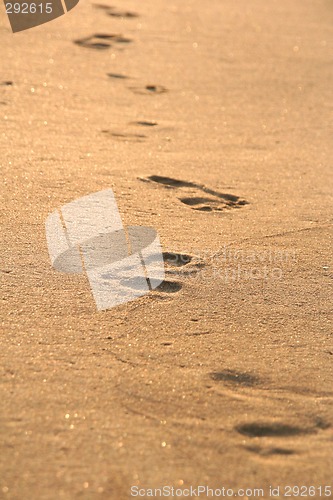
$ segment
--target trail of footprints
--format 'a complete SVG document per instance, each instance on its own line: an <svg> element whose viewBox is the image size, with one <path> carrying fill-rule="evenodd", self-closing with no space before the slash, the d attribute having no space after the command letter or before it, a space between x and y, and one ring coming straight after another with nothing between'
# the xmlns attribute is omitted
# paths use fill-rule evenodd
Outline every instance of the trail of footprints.
<svg viewBox="0 0 333 500"><path fill-rule="evenodd" d="M233 208L240 208L248 202L232 194L222 193L197 183L154 175L145 179L140 179L175 191L179 201L190 209L202 212L219 212ZM163 255L165 264L167 279L160 285L154 289L153 283L148 283L151 289L164 296L164 294L177 293L182 287L181 283L172 279L178 275L187 276L197 273L204 264L193 257L188 255L165 252ZM120 34L96 33L73 42L80 47L100 51L131 43L132 39ZM117 141L126 142L143 143L147 138L147 134L143 132L102 129L103 134ZM144 96L157 96L167 93L168 89L162 85L150 83L145 85L132 85L127 88L132 92ZM114 7L98 3L93 6L106 15L114 18L127 19L134 19L138 17L137 13L125 10L119 10ZM129 123L129 125L143 128L148 131L158 126L158 122L151 120L137 120ZM133 79L124 73L111 72L106 75L113 81L125 82ZM134 279L133 283L127 282L128 286L135 287L136 283Z"/></svg>
<svg viewBox="0 0 333 500"><path fill-rule="evenodd" d="M104 51L113 48L120 48L126 44L130 44L133 40L121 34L107 33L96 33L73 41L77 46L87 49L91 49L99 51ZM115 18L133 20L140 16L135 12L124 10L120 10L112 6L98 3L93 6L102 12L106 15ZM168 92L168 89L164 86L152 83L144 85L133 85L128 87L128 90L138 95L149 96L159 95ZM143 142L147 139L146 135L138 133L112 131L106 129L101 131L114 139L114 140L126 142ZM116 81L125 81L131 79L129 76L119 73L111 72L106 75ZM143 121L132 122L129 124L145 127L157 126L157 122L141 120Z"/></svg>

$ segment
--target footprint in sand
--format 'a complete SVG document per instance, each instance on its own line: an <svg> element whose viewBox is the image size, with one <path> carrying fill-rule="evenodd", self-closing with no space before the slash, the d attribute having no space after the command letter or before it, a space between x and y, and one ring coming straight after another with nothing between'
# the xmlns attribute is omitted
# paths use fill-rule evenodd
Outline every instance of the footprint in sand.
<svg viewBox="0 0 333 500"><path fill-rule="evenodd" d="M180 279L187 276L198 273L205 266L202 260L196 257L185 254L169 252L163 252L163 257L165 268L165 274L168 276L176 276ZM174 281L166 279L156 288L156 292L169 293L174 293L182 289L182 284L178 281Z"/></svg>
<svg viewBox="0 0 333 500"><path fill-rule="evenodd" d="M141 95L157 95L162 94L168 92L167 88L161 85L149 84L145 86L136 86L128 87L133 93ZM130 79L130 77L126 75L115 73L108 73L107 76L113 79ZM137 122L143 124L149 123L147 122ZM82 41L78 41L74 43L79 43ZM94 48L101 48L99 47L91 47ZM104 45L103 41L101 45ZM107 48L106 46L102 48ZM97 44L100 45L100 43ZM95 37L96 39L96 34Z"/></svg>
<svg viewBox="0 0 333 500"><path fill-rule="evenodd" d="M101 132L119 141L124 142L143 142L147 139L146 135L141 133L123 132L113 131L105 129ZM137 121L133 122L130 122L129 125L144 127L153 127L157 125L157 122L147 121Z"/></svg>
<svg viewBox="0 0 333 500"><path fill-rule="evenodd" d="M258 443L258 439L267 437L272 439L276 438L280 446L283 442L290 443L285 439L297 437L306 437L307 441L311 435L315 435L319 433L317 432L324 431L329 428L330 425L320 419L314 425L306 427L301 427L282 422L255 422L242 424L235 427L236 431L243 436L255 439L255 444L245 446L245 449L261 457L268 457L292 455L298 452L290 447L278 446L276 447L269 445L264 441L260 444Z"/></svg>
<svg viewBox="0 0 333 500"><path fill-rule="evenodd" d="M114 8L116 7L109 6L102 4L94 4L95 9L103 10L106 14L106 15L117 18L127 18L127 19L140 17L137 13L130 11L122 10L118 10Z"/></svg>
<svg viewBox="0 0 333 500"><path fill-rule="evenodd" d="M157 122L153 121L135 121L128 124L133 125L148 127L152 127L157 126Z"/></svg>
<svg viewBox="0 0 333 500"><path fill-rule="evenodd" d="M99 33L80 39L74 41L74 43L82 47L87 48L98 50L105 50L110 48L114 44L127 44L132 42L132 39L127 38L120 34L110 34Z"/></svg>
<svg viewBox="0 0 333 500"><path fill-rule="evenodd" d="M206 212L219 211L223 211L234 208L239 208L247 204L248 202L238 196L226 193L221 193L200 184L189 181L185 181L156 175L152 175L147 178L140 178L140 180L147 182L151 182L159 184L167 188L179 190L179 194L183 193L184 196L179 196L178 199L184 204L194 210ZM206 194L203 197L202 193Z"/></svg>
<svg viewBox="0 0 333 500"><path fill-rule="evenodd" d="M301 437L306 437L307 440L321 431L325 431L330 428L330 424L325 421L319 417L312 418L310 422L301 426L281 421L260 420L242 423L237 424L233 429L239 434L255 441L244 446L246 450L261 457L269 457L283 455L293 455L298 452L290 447L290 442L294 443L294 440L288 440L288 438ZM260 388L264 381L256 375L246 372L239 372L235 370L225 369L226 370L212 372L208 374L210 379L214 381L214 387L222 386L223 390L222 394L234 398L246 400L255 396L255 390ZM263 439L265 438L276 439L277 446L272 446L273 441ZM213 386L209 385L210 390Z"/></svg>
<svg viewBox="0 0 333 500"><path fill-rule="evenodd" d="M121 80L127 79L131 78L129 76L117 73L108 73L107 75L109 78Z"/></svg>
<svg viewBox="0 0 333 500"><path fill-rule="evenodd" d="M165 273L168 275L176 275L184 277L194 275L198 273L202 270L204 266L204 262L200 258L186 254L168 252L164 252L163 256L165 268Z"/></svg>
<svg viewBox="0 0 333 500"><path fill-rule="evenodd" d="M260 456L261 457L270 457L276 455L288 456L289 455L293 455L297 452L294 450L289 448L275 447L261 447L257 445L253 446L245 446L245 449L251 452Z"/></svg>
<svg viewBox="0 0 333 500"><path fill-rule="evenodd" d="M5 81L0 81L0 86L4 86L9 87L14 85L14 82L10 80L3 80ZM0 105L3 106L7 105L8 103L5 101L0 101Z"/></svg>
<svg viewBox="0 0 333 500"><path fill-rule="evenodd" d="M166 275L175 277L176 276L180 279L198 273L205 266L202 260L194 256L175 252L163 252L163 257ZM155 290L165 293L174 293L178 291L182 288L182 284L178 281L172 281L167 279Z"/></svg>
<svg viewBox="0 0 333 500"><path fill-rule="evenodd" d="M137 86L129 87L130 90L137 94L146 95L162 94L163 93L168 92L168 89L161 85L147 85L145 86ZM127 79L128 80L136 80L136 78L134 77L130 77L130 76L119 73L107 73L107 77L114 79L123 80Z"/></svg>
<svg viewBox="0 0 333 500"><path fill-rule="evenodd" d="M127 133L113 132L109 130L105 129L106 130L102 130L102 133L107 135L115 139L116 140L123 142L144 142L146 138L146 135L142 134L134 133Z"/></svg>
<svg viewBox="0 0 333 500"><path fill-rule="evenodd" d="M283 423L275 422L255 422L251 423L248 423L236 426L235 429L237 432L243 435L254 438L263 437L288 437L307 434L311 434L316 432L316 429L312 428L302 428L295 426Z"/></svg>
<svg viewBox="0 0 333 500"><path fill-rule="evenodd" d="M143 87L129 87L130 90L136 94L145 95L156 95L168 92L168 91L164 86L160 85L157 85L149 84Z"/></svg>
<svg viewBox="0 0 333 500"><path fill-rule="evenodd" d="M176 281L164 280L160 285L156 286L155 280L150 278L150 279L139 276L122 280L121 284L128 287L132 289L136 289L141 290L143 281L145 278L147 282L150 289L154 291L166 293L174 293L179 291L182 287L182 285Z"/></svg>
<svg viewBox="0 0 333 500"><path fill-rule="evenodd" d="M210 373L210 378L217 382L222 382L225 384L232 386L237 385L248 387L252 387L257 384L258 384L259 380L256 376L249 373L243 372L238 372L234 370L227 369L219 372L214 372Z"/></svg>
<svg viewBox="0 0 333 500"><path fill-rule="evenodd" d="M163 252L163 257L165 269L165 273L167 277L158 287L153 278L144 278L147 282L149 288L152 292L151 297L165 299L168 294L174 294L180 291L183 286L181 282L182 278L195 273L199 272L204 265L202 261L196 257L185 254L169 252ZM134 289L141 286L144 281L143 279L138 280L136 276L135 278L130 278L123 280L122 285L127 286ZM154 260L154 255L149 258ZM174 280L176 276L179 281ZM106 274L104 277L109 278Z"/></svg>

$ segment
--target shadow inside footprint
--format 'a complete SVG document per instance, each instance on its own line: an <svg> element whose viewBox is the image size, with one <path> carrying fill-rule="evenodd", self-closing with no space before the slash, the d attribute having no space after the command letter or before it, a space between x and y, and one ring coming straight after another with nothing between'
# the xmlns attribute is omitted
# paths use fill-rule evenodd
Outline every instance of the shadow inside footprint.
<svg viewBox="0 0 333 500"><path fill-rule="evenodd" d="M140 16L137 13L129 11L116 11L112 10L108 12L108 16L119 18L136 18Z"/></svg>
<svg viewBox="0 0 333 500"><path fill-rule="evenodd" d="M215 381L227 382L244 386L248 387L252 387L254 385L258 383L258 378L248 373L237 372L237 371L228 369L220 372L214 372L210 373L210 378Z"/></svg>
<svg viewBox="0 0 333 500"><path fill-rule="evenodd" d="M274 423L254 423L244 424L240 425L235 428L240 434L245 435L251 437L278 437L285 436L283 437L294 436L304 434L308 434L314 432L308 429L302 429L298 427L286 424L272 422Z"/></svg>
<svg viewBox="0 0 333 500"><path fill-rule="evenodd" d="M161 94L167 92L167 90L164 86L160 85L147 85L144 87L130 87L130 90L137 94L148 95Z"/></svg>
<svg viewBox="0 0 333 500"><path fill-rule="evenodd" d="M147 177L147 180L161 184L162 184L167 187L174 187L172 188L181 187L195 187L195 184L191 182L174 179L172 178L155 175L154 175Z"/></svg>
<svg viewBox="0 0 333 500"><path fill-rule="evenodd" d="M113 73L108 73L107 76L114 79L129 79L129 77L125 75L121 74Z"/></svg>
<svg viewBox="0 0 333 500"><path fill-rule="evenodd" d="M130 133L124 133L112 132L108 130L102 130L102 133L106 134L116 139L117 140L125 142L142 142L146 139L146 135L142 134Z"/></svg>
<svg viewBox="0 0 333 500"><path fill-rule="evenodd" d="M160 285L155 288L156 291L158 291L166 293L174 293L179 291L182 287L183 286L179 283L178 282L165 280ZM153 286L153 280L150 280L152 284Z"/></svg>
<svg viewBox="0 0 333 500"><path fill-rule="evenodd" d="M221 193L215 190L209 188L204 185L189 181L180 180L163 176L153 175L145 179L141 179L141 180L160 184L168 188L180 189L185 188L183 191L187 190L189 195L185 197L179 198L180 201L194 210L206 212L227 210L229 208L238 208L247 204L247 201L235 195L227 193ZM212 196L210 197L196 196L195 191L199 192L201 191Z"/></svg>
<svg viewBox="0 0 333 500"><path fill-rule="evenodd" d="M167 264L178 267L183 266L191 262L192 258L192 257L186 254L175 253L169 252L164 252L163 255L164 262Z"/></svg>
<svg viewBox="0 0 333 500"><path fill-rule="evenodd" d="M198 197L194 197L190 198L182 198L179 200L186 204L190 206L195 206L201 204L208 203L214 201L212 198Z"/></svg>
<svg viewBox="0 0 333 500"><path fill-rule="evenodd" d="M135 277L123 279L120 283L123 286L129 288L133 290L147 291L148 281L145 276L135 276Z"/></svg>
<svg viewBox="0 0 333 500"><path fill-rule="evenodd" d="M157 122L151 121L136 121L134 122L130 122L131 125L136 125L148 127L152 127L157 125Z"/></svg>
<svg viewBox="0 0 333 500"><path fill-rule="evenodd" d="M102 10L109 16L119 18L136 18L140 16L134 12L117 10L113 7L102 4L94 4L94 8Z"/></svg>
<svg viewBox="0 0 333 500"><path fill-rule="evenodd" d="M295 454L295 451L291 449L281 448L275 447L277 448L269 448L265 449L258 446L246 446L245 448L248 450L261 456L282 455L291 455Z"/></svg>
<svg viewBox="0 0 333 500"><path fill-rule="evenodd" d="M212 198L200 197L190 197L186 198L180 198L181 202L189 206L195 210L204 211L214 211L212 210L221 211L229 205L227 203L221 204L220 201Z"/></svg>
<svg viewBox="0 0 333 500"><path fill-rule="evenodd" d="M169 293L173 293L177 292L182 288L181 284L175 281L164 280L161 284L159 280L152 278L148 278L141 276L134 276L136 277L128 278L124 279L120 282L122 286L135 290L140 290L147 291L147 284L149 289L159 292ZM112 276L104 275L104 279L112 279Z"/></svg>
<svg viewBox="0 0 333 500"><path fill-rule="evenodd" d="M82 39L75 40L74 43L82 47L87 48L99 50L104 50L110 48L112 44L108 42L121 43L130 43L131 39L126 38L121 35L117 34L110 34L98 33Z"/></svg>
<svg viewBox="0 0 333 500"><path fill-rule="evenodd" d="M166 88L160 85L146 85L145 89L149 92L154 93L159 93L166 92Z"/></svg>

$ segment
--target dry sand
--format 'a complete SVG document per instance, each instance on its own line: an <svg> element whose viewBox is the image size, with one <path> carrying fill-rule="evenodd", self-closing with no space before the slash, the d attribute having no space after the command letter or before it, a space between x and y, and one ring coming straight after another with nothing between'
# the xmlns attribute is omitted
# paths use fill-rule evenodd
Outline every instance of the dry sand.
<svg viewBox="0 0 333 500"><path fill-rule="evenodd" d="M13 35L2 6L1 11L1 82L13 83L0 85L2 205L1 275L3 284L1 354L1 453L0 498L11 499L128 499L132 484L144 487L204 485L233 488L265 488L264 498L269 498L269 485L328 486L333 472L332 443L332 210L333 11L329 0L252 0L225 0L173 2L129 0L106 10L83 0L72 12L50 23ZM50 211L79 197L112 187L125 225L147 225L159 231L164 251L190 255L193 260L170 273L161 290L109 311L97 312L86 277L60 273L51 268L46 245L44 222ZM166 184L145 179L155 175L185 181L184 185ZM248 202L241 206L206 191L201 186ZM138 17L114 15L121 11L136 13Z"/></svg>

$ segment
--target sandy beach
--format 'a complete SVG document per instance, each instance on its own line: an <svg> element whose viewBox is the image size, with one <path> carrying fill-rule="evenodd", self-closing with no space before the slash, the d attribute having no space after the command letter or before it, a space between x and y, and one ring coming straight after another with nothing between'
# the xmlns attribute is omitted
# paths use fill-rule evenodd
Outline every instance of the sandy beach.
<svg viewBox="0 0 333 500"><path fill-rule="evenodd" d="M1 419L0 498L15 500L126 500L140 490L140 498L160 498L148 490L165 486L182 489L204 485L214 489L228 488L234 497L254 498L254 489L262 489L264 499L273 498L270 488L280 488L274 498L287 498L287 486L299 486L311 498L332 498L329 488L333 474L332 305L332 222L333 14L331 1L224 0L175 2L119 0L115 4L81 1L71 12L49 23L13 35L3 5L0 10L1 73L0 78L1 224ZM158 232L164 252L166 279L157 289L133 301L105 311L97 311L86 276L59 272L51 266L45 235L45 220L52 211L82 196L112 188L124 226L150 226Z"/></svg>

